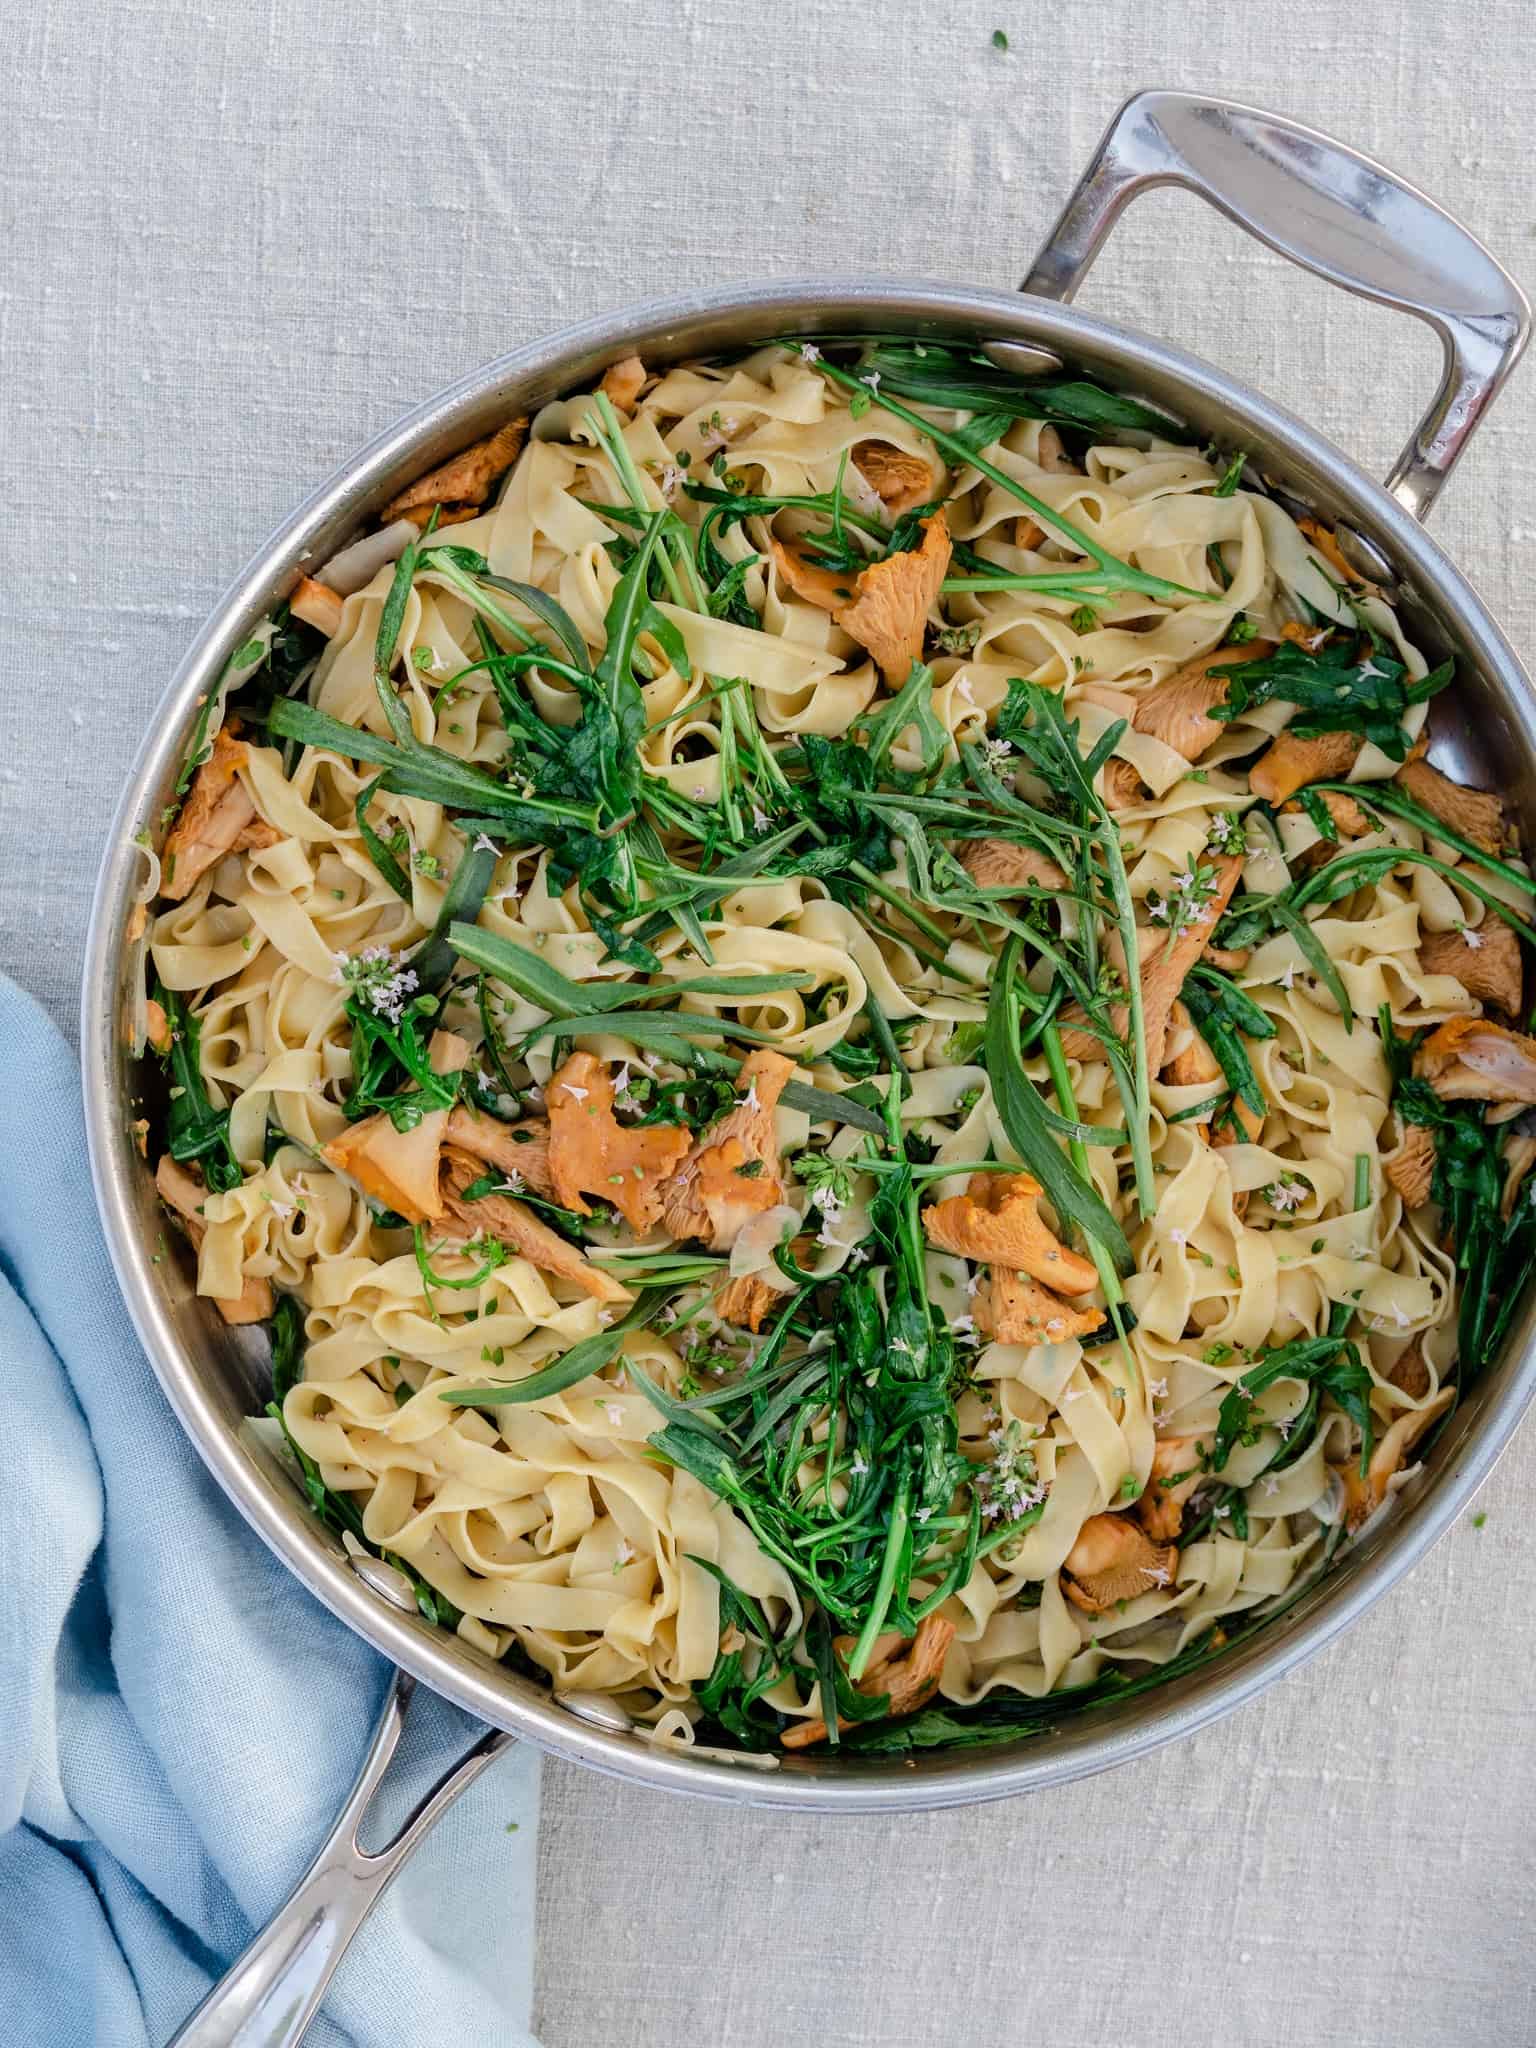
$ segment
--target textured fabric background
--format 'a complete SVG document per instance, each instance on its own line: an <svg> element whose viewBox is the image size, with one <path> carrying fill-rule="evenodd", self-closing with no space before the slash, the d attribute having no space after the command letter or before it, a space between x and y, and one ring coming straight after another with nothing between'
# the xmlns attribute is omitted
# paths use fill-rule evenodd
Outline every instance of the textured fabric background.
<svg viewBox="0 0 1536 2048"><path fill-rule="evenodd" d="M8 14L0 93L0 482L6 512L0 614L7 705L0 765L0 961L70 1021L90 875L123 767L200 615L270 527L346 453L440 383L514 342L627 298L740 276L854 269L1011 284L1121 96L1145 82L1218 89L1305 117L1386 158L1471 222L1529 284L1536 258L1530 186L1536 19L1528 0L1449 8L1436 0L1264 0L1195 9L1184 0L885 0L635 0L486 0L452 11L406 1L37 0ZM1464 1522L1407 1584L1320 1662L1228 1723L1125 1774L995 1809L837 1828L682 1804L548 1766L541 1851L540 2029L549 2048L649 2048L681 2038L756 2048L812 2037L827 2048L1214 2044L1527 2044L1536 2034L1528 1898L1536 1769L1529 1744L1529 1646L1536 1621L1536 1432L1526 1431L1484 1493L1485 1529ZM1436 347L1425 331L1303 279L1189 199L1155 194L1118 231L1084 302L1222 361L1382 470L1434 383ZM1528 656L1536 652L1536 368L1525 369L1467 459L1435 522Z"/></svg>

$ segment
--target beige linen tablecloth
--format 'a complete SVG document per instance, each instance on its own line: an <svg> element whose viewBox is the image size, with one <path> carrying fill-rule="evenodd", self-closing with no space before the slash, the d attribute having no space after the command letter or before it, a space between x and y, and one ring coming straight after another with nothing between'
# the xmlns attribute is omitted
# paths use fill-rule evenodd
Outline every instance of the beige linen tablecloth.
<svg viewBox="0 0 1536 2048"><path fill-rule="evenodd" d="M1470 221L1519 273L1536 269L1529 178L1536 15L1528 0L1451 7L1434 0L1246 0L1223 7L974 0L638 0L485 0L453 10L414 0L37 1L7 10L0 76L0 489L5 509L5 737L0 746L0 963L70 1020L90 879L120 775L199 617L267 530L346 453L440 383L525 337L630 298L753 274L896 272L1011 285L1116 103L1145 82L1218 89L1307 118L1385 158ZM1134 1769L1025 1802L886 1823L828 1824L680 1803L548 1765L541 1858L540 2032L552 2048L660 2048L660 2044L946 2048L1521 2044L1536 2038L1528 1919L1536 1779L1530 1707L1536 1598L1536 1432L1523 1435L1468 1520L1346 1640L1255 1707ZM1083 303L1208 355L1286 402L1380 472L1435 380L1436 344L1412 323L1328 293L1183 196L1155 195L1116 234ZM1536 650L1536 367L1519 377L1449 489L1435 526L1528 655Z"/></svg>

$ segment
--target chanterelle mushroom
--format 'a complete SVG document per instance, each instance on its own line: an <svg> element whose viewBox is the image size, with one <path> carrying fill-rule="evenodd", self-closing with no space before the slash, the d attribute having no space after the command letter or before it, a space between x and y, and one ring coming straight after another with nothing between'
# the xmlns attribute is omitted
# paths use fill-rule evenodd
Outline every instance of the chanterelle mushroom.
<svg viewBox="0 0 1536 2048"><path fill-rule="evenodd" d="M1480 1100L1499 1103L1536 1103L1536 1040L1479 1017L1457 1017L1438 1027L1420 1046L1414 1058L1414 1075L1428 1082L1443 1100Z"/></svg>
<svg viewBox="0 0 1536 2048"><path fill-rule="evenodd" d="M410 1130L398 1130L387 1111L378 1112L348 1127L321 1149L328 1163L354 1180L365 1193L412 1224L435 1222L444 1214L438 1183L439 1157L450 1113L442 1109L426 1112Z"/></svg>
<svg viewBox="0 0 1536 2048"><path fill-rule="evenodd" d="M273 845L280 835L257 816L256 805L238 775L248 756L247 744L236 737L236 726L223 727L214 738L212 753L196 773L186 799L165 844L162 856L163 874L162 893L171 900L183 900L207 870L227 853Z"/></svg>
<svg viewBox="0 0 1536 2048"><path fill-rule="evenodd" d="M1348 840L1364 836L1375 828L1358 802L1344 791L1326 789L1315 793L1342 838ZM1289 799L1281 807L1285 813L1294 815L1302 812L1302 805L1295 799Z"/></svg>
<svg viewBox="0 0 1536 2048"><path fill-rule="evenodd" d="M164 1201L180 1219L194 1250L200 1248L208 1227L201 1208L207 1197L207 1188L196 1174L166 1154L160 1159L155 1176L156 1188ZM228 1325L244 1325L268 1320L274 1313L273 1289L265 1278L246 1275L243 1279L242 1292L237 1298L215 1297L215 1305Z"/></svg>
<svg viewBox="0 0 1536 2048"><path fill-rule="evenodd" d="M1383 1170L1387 1181L1401 1196L1406 1207L1411 1210L1423 1207L1429 1200L1436 1159L1436 1147L1432 1131L1423 1124L1406 1124L1400 1144L1384 1161Z"/></svg>
<svg viewBox="0 0 1536 2048"><path fill-rule="evenodd" d="M1138 703L1133 723L1136 731L1151 735L1193 762L1228 728L1209 714L1227 701L1228 679L1212 671L1267 656L1275 650L1273 642L1257 640L1244 644L1226 644L1187 663L1149 691Z"/></svg>
<svg viewBox="0 0 1536 2048"><path fill-rule="evenodd" d="M350 1176L368 1195L412 1224L436 1222L444 1212L438 1183L439 1155L448 1130L449 1109L428 1110L411 1129L399 1131L388 1112L382 1110L348 1127L322 1148L322 1156L337 1170ZM432 1071L444 1076L461 1071L472 1057L468 1043L456 1033L440 1030L434 1033L428 1049Z"/></svg>
<svg viewBox="0 0 1536 2048"><path fill-rule="evenodd" d="M289 596L289 609L293 616L317 629L328 638L334 638L341 628L344 615L344 599L337 590L314 578L302 577Z"/></svg>
<svg viewBox="0 0 1536 2048"><path fill-rule="evenodd" d="M549 1120L548 1169L557 1202L583 1215L591 1213L583 1194L592 1194L621 1212L637 1234L648 1232L661 1212L665 1184L690 1146L687 1129L671 1126L622 1126L613 1115L614 1091L606 1064L588 1052L575 1052L553 1076L544 1093Z"/></svg>
<svg viewBox="0 0 1536 2048"><path fill-rule="evenodd" d="M1429 934L1419 941L1419 962L1425 972L1452 976L1476 999L1513 1016L1521 1010L1523 975L1519 943L1512 928L1494 912L1489 910L1475 927Z"/></svg>
<svg viewBox="0 0 1536 2048"><path fill-rule="evenodd" d="M663 1219L673 1238L699 1238L716 1250L728 1248L754 1216L783 1202L783 1185L774 1114L780 1095L795 1071L794 1062L768 1048L756 1048L742 1064L736 1085L741 1092L734 1107L693 1148L663 1189Z"/></svg>
<svg viewBox="0 0 1536 2048"><path fill-rule="evenodd" d="M522 447L528 423L525 416L509 421L497 433L477 443L402 491L384 509L379 519L386 524L402 515L426 515L432 506L480 506L497 476L511 466Z"/></svg>
<svg viewBox="0 0 1536 2048"><path fill-rule="evenodd" d="M1005 887L1021 889L1032 885L1047 889L1065 889L1069 883L1065 872L1048 856L1034 847L996 838L983 838L964 842L959 851L960 862L973 882L980 888Z"/></svg>
<svg viewBox="0 0 1536 2048"><path fill-rule="evenodd" d="M440 1183L443 1213L437 1231L445 1240L462 1242L486 1236L506 1245L539 1269L572 1282L597 1301L616 1304L628 1303L633 1297L617 1279L591 1264L580 1250L549 1228L533 1211L509 1195L493 1193L466 1200L464 1192L485 1174L484 1161L450 1143L442 1147Z"/></svg>
<svg viewBox="0 0 1536 2048"><path fill-rule="evenodd" d="M447 1140L526 1187L534 1194L552 1199L555 1191L549 1167L550 1125L545 1119L526 1119L508 1124L462 1103L451 1110L445 1134Z"/></svg>
<svg viewBox="0 0 1536 2048"><path fill-rule="evenodd" d="M1422 1335L1416 1335L1393 1362L1386 1376L1389 1383L1396 1387L1412 1400L1422 1400L1429 1390L1431 1379L1428 1365L1423 1354Z"/></svg>
<svg viewBox="0 0 1536 2048"><path fill-rule="evenodd" d="M761 1328L764 1317L777 1307L782 1309L788 1298L758 1272L737 1275L726 1282L714 1295L715 1313L721 1320L757 1333ZM800 1238L794 1241L795 1256L801 1260L810 1253L810 1239Z"/></svg>
<svg viewBox="0 0 1536 2048"><path fill-rule="evenodd" d="M919 522L924 536L921 546L874 561L855 576L825 567L800 551L773 539L770 544L774 563L783 579L802 600L831 612L837 624L863 645L878 663L887 682L894 687L906 682L913 663L921 658L925 624L947 571L952 549L943 509Z"/></svg>
<svg viewBox="0 0 1536 2048"><path fill-rule="evenodd" d="M1078 1308L1008 1265L991 1265L986 1283L977 1292L974 1301L974 1319L977 1330L999 1342L1034 1347L1078 1339L1097 1331L1105 1321L1104 1312L1096 1307Z"/></svg>
<svg viewBox="0 0 1536 2048"><path fill-rule="evenodd" d="M631 412L646 382L647 374L643 361L638 355L632 354L607 368L601 380L600 390L618 410Z"/></svg>
<svg viewBox="0 0 1536 2048"><path fill-rule="evenodd" d="M930 1243L938 1248L966 1258L1027 1273L1059 1293L1077 1297L1094 1289L1098 1276L1092 1262L1062 1244L1039 1214L1040 1184L1026 1173L973 1175L963 1196L952 1197L922 1210L922 1223Z"/></svg>
<svg viewBox="0 0 1536 2048"><path fill-rule="evenodd" d="M1147 801L1147 792L1138 772L1129 761L1112 757L1105 765L1102 775L1102 792L1108 809L1119 811Z"/></svg>
<svg viewBox="0 0 1536 2048"><path fill-rule="evenodd" d="M1099 1513L1084 1523L1064 1563L1066 1597L1085 1612L1098 1616L1158 1588L1173 1585L1178 1566L1178 1550L1173 1544L1155 1544L1137 1520L1123 1514Z"/></svg>
<svg viewBox="0 0 1536 2048"><path fill-rule="evenodd" d="M1183 1087L1213 1084L1223 1079L1223 1069L1205 1041L1194 1028L1191 1018L1182 1001L1171 1005L1167 1037L1180 1045L1178 1052L1165 1059L1161 1079L1170 1086Z"/></svg>
<svg viewBox="0 0 1536 2048"><path fill-rule="evenodd" d="M1466 787L1455 783L1423 759L1409 759L1393 778L1396 786L1443 823L1488 852L1496 854L1504 838L1504 813L1501 799L1494 793Z"/></svg>
<svg viewBox="0 0 1536 2048"><path fill-rule="evenodd" d="M1181 1532L1184 1506L1206 1475L1203 1457L1213 1440L1209 1435L1193 1434L1160 1438L1156 1445L1146 1487L1136 1503L1134 1513L1151 1541L1162 1544L1176 1540Z"/></svg>
<svg viewBox="0 0 1536 2048"><path fill-rule="evenodd" d="M939 488L929 464L922 456L875 439L865 439L854 444L851 455L854 465L894 518L899 518L935 496Z"/></svg>
<svg viewBox="0 0 1536 2048"><path fill-rule="evenodd" d="M1169 1020L1190 969L1201 959L1241 877L1245 857L1237 854L1218 857L1212 864L1211 886L1168 943L1167 935L1153 927L1138 927L1137 937L1140 965L1144 1032L1149 1069L1155 1073L1162 1067ZM1070 1059L1092 1060L1106 1057L1102 1042L1088 1032L1069 1028L1083 1014L1075 1005L1063 1014L1062 1048ZM1116 1003L1110 1011L1114 1030L1123 1036L1128 1026L1128 1005ZM1117 971L1123 972L1124 963L1116 932L1110 934L1107 950Z"/></svg>
<svg viewBox="0 0 1536 2048"><path fill-rule="evenodd" d="M1364 743L1359 735L1347 732L1329 732L1305 739L1282 731L1250 770L1249 781L1251 792L1277 807L1310 783L1347 775Z"/></svg>
<svg viewBox="0 0 1536 2048"><path fill-rule="evenodd" d="M1378 1440L1362 1480L1356 1459L1337 1470L1344 1492L1346 1529L1354 1532L1385 1500L1391 1479L1402 1469L1416 1443L1450 1406L1455 1397L1455 1388L1447 1385L1425 1407L1403 1412Z"/></svg>
<svg viewBox="0 0 1536 2048"><path fill-rule="evenodd" d="M876 1639L875 1655L854 1689L870 1697L888 1694L891 1716L910 1714L929 1699L937 1688L948 1651L956 1633L955 1624L932 1613L921 1622L908 1648L905 1639L890 1631ZM783 1748L802 1748L825 1739L828 1732L825 1721L819 1717L795 1724L780 1737ZM839 1637L834 1646L845 1662L854 1647L854 1637ZM840 1714L838 1727L847 1728L853 1724Z"/></svg>

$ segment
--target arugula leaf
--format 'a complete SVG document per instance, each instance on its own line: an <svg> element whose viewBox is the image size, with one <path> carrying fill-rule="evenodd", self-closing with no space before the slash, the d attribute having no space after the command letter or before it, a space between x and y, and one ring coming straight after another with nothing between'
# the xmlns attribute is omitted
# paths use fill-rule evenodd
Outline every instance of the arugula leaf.
<svg viewBox="0 0 1536 2048"><path fill-rule="evenodd" d="M448 1405L486 1407L521 1405L553 1396L602 1371L617 1353L625 1336L647 1324L654 1316L661 1302L661 1290L646 1290L620 1322L580 1342L527 1377L516 1382L441 1390L438 1398Z"/></svg>
<svg viewBox="0 0 1536 2048"><path fill-rule="evenodd" d="M923 404L1015 419L1037 419L1098 434L1131 431L1185 443L1194 437L1166 412L1086 379L1022 379L992 364L982 353L946 344L879 341L866 352L863 368L878 375L881 385Z"/></svg>
<svg viewBox="0 0 1536 2048"><path fill-rule="evenodd" d="M1228 682L1225 702L1211 708L1212 718L1223 723L1278 698L1301 708L1285 730L1302 739L1340 731L1361 735L1393 760L1404 761L1411 743L1402 725L1408 709L1452 680L1453 664L1447 663L1413 687L1406 684L1407 667L1379 645L1370 645L1361 659L1354 636L1332 636L1315 652L1292 641L1281 642L1272 655L1211 671Z"/></svg>
<svg viewBox="0 0 1536 2048"><path fill-rule="evenodd" d="M183 1164L197 1163L209 1192L225 1192L240 1186L245 1174L229 1140L229 1111L215 1111L209 1098L200 1065L200 1022L183 998L157 981L152 994L165 1013L170 1034L170 1050L162 1056L169 1079L169 1098L166 1113L166 1145L172 1158Z"/></svg>
<svg viewBox="0 0 1536 2048"><path fill-rule="evenodd" d="M1255 1397L1274 1382L1290 1377L1329 1395L1361 1431L1360 1472L1367 1470L1374 1439L1374 1427L1369 1402L1373 1381L1356 1345L1334 1334L1290 1341L1263 1353L1257 1363L1240 1377L1222 1401L1209 1462L1211 1471L1223 1470L1233 1449L1253 1431L1252 1412Z"/></svg>
<svg viewBox="0 0 1536 2048"><path fill-rule="evenodd" d="M1025 1072L1019 1046L1019 1000L1014 983L1019 971L1020 939L1012 936L1005 944L988 1002L984 1054L995 1105L1007 1136L1029 1171L1039 1180L1063 1224L1074 1226L1099 1243L1121 1273L1131 1272L1135 1262L1123 1231L1092 1185L1075 1173L1051 1129L1041 1097Z"/></svg>

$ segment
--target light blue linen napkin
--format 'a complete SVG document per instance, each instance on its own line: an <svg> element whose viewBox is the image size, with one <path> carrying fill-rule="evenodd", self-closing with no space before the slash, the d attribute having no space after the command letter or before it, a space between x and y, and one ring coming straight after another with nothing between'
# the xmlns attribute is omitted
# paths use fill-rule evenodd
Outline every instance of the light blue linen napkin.
<svg viewBox="0 0 1536 2048"><path fill-rule="evenodd" d="M0 2045L26 2048L159 2048L292 1886L332 1822L359 1765L388 1678L384 1662L316 1603L263 1547L214 1487L165 1402L121 1304L93 1208L74 1056L33 1000L0 979ZM521 1746L499 1760L454 1806L384 1898L343 1962L309 2038L320 2048L525 2048L531 1995L537 1756ZM391 1775L402 1813L475 1736L472 1721L419 1691Z"/></svg>

